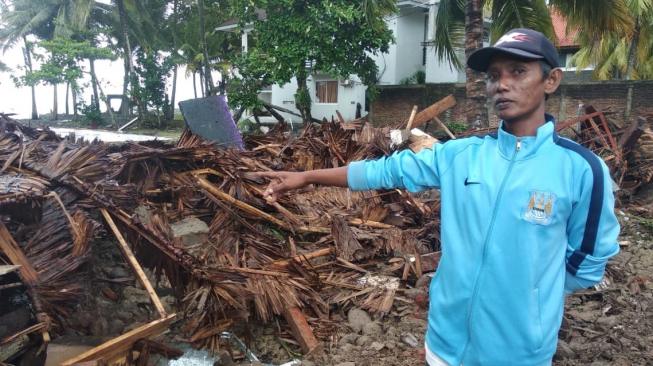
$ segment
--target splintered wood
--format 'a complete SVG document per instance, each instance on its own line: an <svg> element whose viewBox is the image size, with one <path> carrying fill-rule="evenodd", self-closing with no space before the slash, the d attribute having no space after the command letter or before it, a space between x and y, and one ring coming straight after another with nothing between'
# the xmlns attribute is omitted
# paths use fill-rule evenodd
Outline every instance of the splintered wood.
<svg viewBox="0 0 653 366"><path fill-rule="evenodd" d="M312 187L280 198L277 203L269 203L262 197L268 182L250 174L259 171L286 170L294 171L344 166L354 160L373 158L392 153L388 138L389 130L374 128L362 122L338 122L307 126L299 136L293 136L282 123L266 135L246 137L247 151L222 150L186 131L175 147L158 142L111 145L59 139L49 131L34 131L3 117L0 133L0 179L10 183L0 191L0 213L9 233L17 233L16 246L24 250L25 258L17 260L32 264L39 276L36 291L43 300L45 310L62 319L70 315L80 296L75 284L83 281L83 266L102 225L116 238L121 251L152 299L155 311L164 318L166 313L140 267L147 267L166 276L182 304L184 330L192 344L215 349L220 347L220 334L237 324L256 320L267 322L277 318L284 319L305 353L314 350L327 334L312 331L338 307L359 306L378 313L386 313L391 309L396 289L363 278L377 271L398 278L403 272L387 260L439 249L439 236L431 229L437 222L437 210L421 208L399 191L377 192L352 192L342 188ZM173 229L187 218L201 219L209 228L200 241L191 242ZM417 267L409 267L409 278L416 279ZM16 256L7 243L2 250ZM54 285L68 291L56 294ZM148 212L146 220L136 212Z"/></svg>
<svg viewBox="0 0 653 366"><path fill-rule="evenodd" d="M280 197L276 203L268 203L262 196L269 182L250 173L280 170L298 171L346 166L350 161L380 157L392 153L388 129L378 129L362 121L310 124L297 136L293 136L284 124L277 124L268 134L245 136L246 151L220 149L185 130L176 146L153 142L112 145L60 139L51 132L27 128L0 114L0 184L0 214L0 262L20 264L24 282L34 283L33 292L39 308L57 322L71 315L80 298L93 238L113 232L125 256L145 286L162 320L106 346L112 351L166 326L170 322L153 288L147 286L141 265L166 276L182 306L183 331L194 346L219 349L221 333L236 325L256 321L268 322L283 318L305 353L317 348L316 343L331 336L318 329L325 329L332 311L357 306L378 314L390 314L397 291L407 282L436 269L439 259L439 197L435 191L416 196L400 190L355 193L343 188L311 187ZM635 188L651 181L651 131L645 121L618 129L598 111L559 126L573 130L579 141L604 156L618 183L636 182ZM447 98L414 115L413 126L433 119L441 126L436 116L456 102ZM207 231L192 238L178 230L186 219L200 220ZM474 130L456 137L480 132ZM91 360L90 356L75 361Z"/></svg>

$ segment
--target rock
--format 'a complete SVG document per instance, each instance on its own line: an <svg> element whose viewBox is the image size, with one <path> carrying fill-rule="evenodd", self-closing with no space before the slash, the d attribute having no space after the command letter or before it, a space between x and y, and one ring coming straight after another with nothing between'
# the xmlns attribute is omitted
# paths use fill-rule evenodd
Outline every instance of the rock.
<svg viewBox="0 0 653 366"><path fill-rule="evenodd" d="M341 345L344 344L348 343L349 344L355 344L357 339L360 337L357 334L353 333L349 333L340 338L339 342Z"/></svg>
<svg viewBox="0 0 653 366"><path fill-rule="evenodd" d="M390 341L385 343L385 347L389 349L390 350L394 350L396 348L396 344L394 342Z"/></svg>
<svg viewBox="0 0 653 366"><path fill-rule="evenodd" d="M138 304L150 304L150 300L149 295L145 290L134 287L128 286L123 289L123 294L124 302L130 302Z"/></svg>
<svg viewBox="0 0 653 366"><path fill-rule="evenodd" d="M117 319L112 319L109 326L109 332L114 335L117 335L122 333L124 329L125 325L125 323L119 319L115 318Z"/></svg>
<svg viewBox="0 0 653 366"><path fill-rule="evenodd" d="M361 309L356 308L352 308L348 314L348 320L349 326L357 332L362 331L363 327L367 324L371 322L371 319L367 312Z"/></svg>
<svg viewBox="0 0 653 366"><path fill-rule="evenodd" d="M356 366L355 362L341 362L343 363L339 363L334 366Z"/></svg>
<svg viewBox="0 0 653 366"><path fill-rule="evenodd" d="M102 336L107 335L109 330L109 326L107 321L104 317L99 317L91 324L90 331L92 335L98 336Z"/></svg>
<svg viewBox="0 0 653 366"><path fill-rule="evenodd" d="M78 312L75 317L77 321L77 323L82 329L86 329L90 327L95 319L97 318L91 314L87 312L81 311L83 312Z"/></svg>
<svg viewBox="0 0 653 366"><path fill-rule="evenodd" d="M340 351L344 353L344 354L353 353L356 348L357 347L353 345L348 343L346 343L340 347Z"/></svg>
<svg viewBox="0 0 653 366"><path fill-rule="evenodd" d="M133 321L134 316L131 312L124 310L119 310L114 313L116 318L119 319L125 323L129 323Z"/></svg>
<svg viewBox="0 0 653 366"><path fill-rule="evenodd" d="M417 280L415 284L415 288L420 289L424 289L428 290L429 287L433 276L430 274L424 274Z"/></svg>
<svg viewBox="0 0 653 366"><path fill-rule="evenodd" d="M315 363L307 360L302 360L301 362L301 366L315 366Z"/></svg>
<svg viewBox="0 0 653 366"><path fill-rule="evenodd" d="M237 365L235 363L228 352L224 350L221 350L218 356L218 361L214 362L214 366L233 366Z"/></svg>
<svg viewBox="0 0 653 366"><path fill-rule="evenodd" d="M369 345L372 341L372 338L368 336L364 335L363 335L356 340L356 345L361 346L365 346Z"/></svg>
<svg viewBox="0 0 653 366"><path fill-rule="evenodd" d="M375 341L371 343L370 348L378 352L379 351L386 347L385 346L383 343Z"/></svg>
<svg viewBox="0 0 653 366"><path fill-rule="evenodd" d="M139 205L135 210L134 208L134 214L137 221L147 226L151 221L152 215L148 207L143 205Z"/></svg>
<svg viewBox="0 0 653 366"><path fill-rule="evenodd" d="M188 217L180 221L170 224L170 227L175 238L180 238L182 243L185 245L190 246L203 243L208 240L209 228L205 222L195 217Z"/></svg>
<svg viewBox="0 0 653 366"><path fill-rule="evenodd" d="M575 353L571 347L565 341L561 340L558 341L558 342L556 354L556 358L563 359L571 359L575 358Z"/></svg>
<svg viewBox="0 0 653 366"><path fill-rule="evenodd" d="M396 328L392 326L389 326L385 331L386 338L396 338L398 334L397 334L398 332Z"/></svg>
<svg viewBox="0 0 653 366"><path fill-rule="evenodd" d="M411 333L404 333L401 337L401 341L411 347L416 348L419 346L419 342L417 338Z"/></svg>
<svg viewBox="0 0 653 366"><path fill-rule="evenodd" d="M120 278L131 277L131 273L125 268L121 266L110 267L106 272L108 277L113 278Z"/></svg>
<svg viewBox="0 0 653 366"><path fill-rule="evenodd" d="M607 328L612 328L618 324L620 323L620 321L619 316L603 316L598 318L596 322L601 325Z"/></svg>
<svg viewBox="0 0 653 366"><path fill-rule="evenodd" d="M372 322L365 324L362 329L362 333L365 335L372 336L377 336L381 334L382 333L382 329L380 325L376 322Z"/></svg>
<svg viewBox="0 0 653 366"><path fill-rule="evenodd" d="M426 296L426 292L424 289L420 288L411 288L413 289L408 289L404 291L405 296L411 299L415 299L418 295L422 295Z"/></svg>

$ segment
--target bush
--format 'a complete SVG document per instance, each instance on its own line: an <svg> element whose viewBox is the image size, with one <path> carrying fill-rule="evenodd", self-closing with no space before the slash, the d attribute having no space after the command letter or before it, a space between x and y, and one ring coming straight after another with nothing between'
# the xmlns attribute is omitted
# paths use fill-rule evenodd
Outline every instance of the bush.
<svg viewBox="0 0 653 366"><path fill-rule="evenodd" d="M81 113L83 117L83 124L94 127L97 126L102 126L106 124L106 122L103 117L101 112L97 106L93 103L87 105L83 103L80 103L78 108Z"/></svg>

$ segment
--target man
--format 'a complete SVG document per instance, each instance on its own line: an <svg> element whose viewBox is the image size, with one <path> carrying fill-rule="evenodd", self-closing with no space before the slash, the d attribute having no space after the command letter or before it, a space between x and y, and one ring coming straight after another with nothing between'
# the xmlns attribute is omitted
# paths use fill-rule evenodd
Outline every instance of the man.
<svg viewBox="0 0 653 366"><path fill-rule="evenodd" d="M545 114L545 98L557 89L562 77L555 48L541 33L528 29L515 29L502 36L494 46L481 49L470 56L467 63L469 67L487 74L487 91L501 120L500 128L495 135L454 140L417 153L403 151L378 160L353 162L346 167L305 172L261 173L272 180L266 193L273 201L279 194L310 184L346 186L354 190L404 188L413 192L435 187L441 189L441 220L442 258L430 286L430 304L426 337L426 360L429 365L549 365L556 350L557 336L563 314L564 294L593 285L602 279L607 260L618 252L617 238L619 226L614 213L614 200L609 172L603 161L585 148L555 134L553 117Z"/></svg>

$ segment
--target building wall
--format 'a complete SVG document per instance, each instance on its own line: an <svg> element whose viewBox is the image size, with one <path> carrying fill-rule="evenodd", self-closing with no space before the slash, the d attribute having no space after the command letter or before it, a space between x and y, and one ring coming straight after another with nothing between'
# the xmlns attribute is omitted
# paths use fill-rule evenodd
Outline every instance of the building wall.
<svg viewBox="0 0 653 366"><path fill-rule="evenodd" d="M394 84L399 84L404 79L411 77L418 71L425 69L422 61L423 55L423 48L422 43L425 38L425 23L426 14L423 8L415 7L402 8L397 19L397 32L396 36L397 42L397 58Z"/></svg>
<svg viewBox="0 0 653 366"><path fill-rule="evenodd" d="M336 117L336 109L340 112L345 120L354 120L356 112L356 104L360 102L363 115L365 114L365 92L367 87L361 83L359 78L355 76L350 76L350 81L349 85L345 85L344 80L339 80L338 91L338 103L331 103L327 104L317 103L315 83L316 80L333 80L335 79L327 75L314 75L309 78L308 85L313 103L311 113L313 117L318 119L327 118L329 121L332 117ZM282 107L293 111L299 113L295 106L294 94L296 93L297 87L296 79L293 78L291 82L283 85L273 85L271 95L271 104ZM301 118L287 113L280 113L286 118L295 122L301 122Z"/></svg>
<svg viewBox="0 0 653 366"><path fill-rule="evenodd" d="M426 75L426 83L447 83L464 82L465 75L463 69L462 71L454 68L447 62L440 62L435 52L434 47L431 45L427 47L427 59L425 71ZM432 42L435 37L435 18L437 15L439 4L432 4L429 10L429 16L427 41Z"/></svg>
<svg viewBox="0 0 653 366"><path fill-rule="evenodd" d="M607 112L608 117L617 120L623 121L626 105L626 99L629 84L633 87L632 109L631 117L646 115L653 115L653 104L649 102L653 99L653 81L595 81L591 82L571 82L563 84L547 101L547 112L553 115L560 121L578 115L579 105L592 105L598 110ZM369 118L376 125L391 125L407 120L413 105L417 105L422 109L450 94L454 95L458 103L455 107L441 114L441 120L447 123L454 122L465 122L463 103L465 99L465 85L458 83L442 84L411 85L401 86L386 86L380 87L378 98L372 102ZM491 112L491 125L498 122L495 114Z"/></svg>
<svg viewBox="0 0 653 366"><path fill-rule="evenodd" d="M389 30L392 31L395 42L390 45L387 53L379 53L372 56L378 68L378 85L391 85L396 84L397 55L398 25L398 18L394 17L386 21Z"/></svg>

